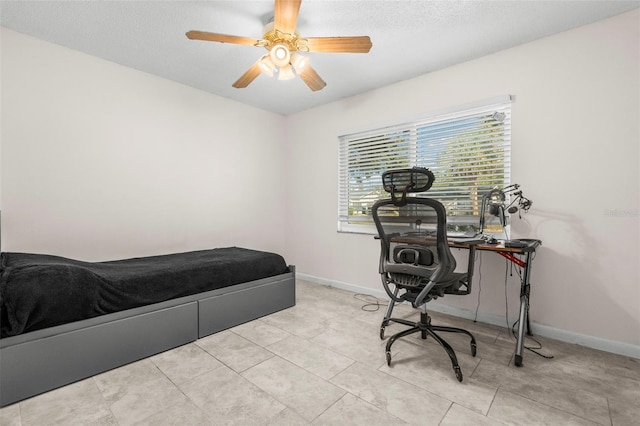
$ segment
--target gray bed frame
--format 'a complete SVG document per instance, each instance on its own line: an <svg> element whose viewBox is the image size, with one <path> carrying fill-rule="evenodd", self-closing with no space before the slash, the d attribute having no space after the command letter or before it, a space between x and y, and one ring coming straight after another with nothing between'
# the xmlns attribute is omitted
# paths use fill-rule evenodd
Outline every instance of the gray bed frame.
<svg viewBox="0 0 640 426"><path fill-rule="evenodd" d="M0 339L0 408L33 396L194 341L200 338L295 305L295 266L289 266L290 272L280 275L111 314L2 339Z"/></svg>

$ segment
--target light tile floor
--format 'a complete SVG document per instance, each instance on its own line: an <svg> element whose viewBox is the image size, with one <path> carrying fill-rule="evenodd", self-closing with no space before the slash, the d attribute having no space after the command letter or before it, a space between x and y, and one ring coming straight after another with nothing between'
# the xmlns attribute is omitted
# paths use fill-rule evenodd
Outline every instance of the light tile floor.
<svg viewBox="0 0 640 426"><path fill-rule="evenodd" d="M464 376L462 384L456 380L447 355L432 339L423 340L416 334L398 341L393 345L391 367L387 366L384 354L385 341L379 339L379 327L385 308L372 312L363 310L364 301L348 291L297 281L297 306L199 340L193 343L9 406L0 410L1 425L258 425L539 425L640 425L640 360L602 352L543 338L543 352L554 355L554 359L545 359L526 351L523 368L514 367L512 360L515 344L505 329L433 313L434 323L462 326L474 333L478 342L478 355L472 358L467 337L443 333L456 350ZM405 305L396 308L394 317L417 318L418 312ZM386 336L405 327L393 323L385 331Z"/></svg>

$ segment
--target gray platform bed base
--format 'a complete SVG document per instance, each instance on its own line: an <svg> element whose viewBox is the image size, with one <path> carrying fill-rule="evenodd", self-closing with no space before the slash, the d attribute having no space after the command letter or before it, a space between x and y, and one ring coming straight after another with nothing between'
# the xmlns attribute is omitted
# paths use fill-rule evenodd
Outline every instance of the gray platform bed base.
<svg viewBox="0 0 640 426"><path fill-rule="evenodd" d="M200 338L295 305L295 266L289 266L290 272L280 275L181 298L28 333L0 340L0 408L33 396L194 341Z"/></svg>

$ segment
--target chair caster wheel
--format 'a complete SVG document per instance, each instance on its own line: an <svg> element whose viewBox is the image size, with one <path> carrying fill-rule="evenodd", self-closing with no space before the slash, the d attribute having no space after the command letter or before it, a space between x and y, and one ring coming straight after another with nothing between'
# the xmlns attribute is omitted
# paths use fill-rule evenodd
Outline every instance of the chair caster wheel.
<svg viewBox="0 0 640 426"><path fill-rule="evenodd" d="M477 352L477 348L476 343L471 342L471 353L473 357L475 357Z"/></svg>
<svg viewBox="0 0 640 426"><path fill-rule="evenodd" d="M388 350L386 353L386 357L387 365L390 366L391 360L391 354Z"/></svg>
<svg viewBox="0 0 640 426"><path fill-rule="evenodd" d="M459 366L455 366L457 367L454 367L454 372L455 370L456 377L459 382L462 382L463 380L463 376L461 370Z"/></svg>
<svg viewBox="0 0 640 426"><path fill-rule="evenodd" d="M383 340L384 340L384 334L385 328L383 325L380 329L380 339Z"/></svg>

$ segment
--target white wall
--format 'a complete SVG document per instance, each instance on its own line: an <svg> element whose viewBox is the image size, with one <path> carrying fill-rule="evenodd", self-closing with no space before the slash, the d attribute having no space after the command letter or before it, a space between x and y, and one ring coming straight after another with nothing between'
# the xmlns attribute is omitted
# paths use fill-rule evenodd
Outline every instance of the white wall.
<svg viewBox="0 0 640 426"><path fill-rule="evenodd" d="M230 245L242 245L281 252L303 277L378 294L382 291L377 270L379 246L372 236L337 233L337 136L346 131L395 121L505 94L513 94L513 178L534 203L531 212L513 224L513 236L542 238L543 243L534 265L531 313L535 331L640 357L639 195L640 95L640 15L637 11L285 118L3 29L1 83L2 97L1 162L2 250L56 253L89 261ZM442 298L441 307L466 315L473 313L479 300L479 319L502 323L505 311L504 262L497 254L482 254L482 291L478 300L478 284L471 296ZM518 283L515 277L508 278L509 316L512 322L517 314ZM229 187L236 162L242 167L237 190Z"/></svg>
<svg viewBox="0 0 640 426"><path fill-rule="evenodd" d="M2 250L48 253L88 260L103 260L235 245L284 252L284 210L282 117L8 30L2 28L2 101L1 160Z"/></svg>
<svg viewBox="0 0 640 426"><path fill-rule="evenodd" d="M636 10L626 14L354 97L287 117L290 176L291 185L287 240L288 259L309 279L373 293L382 291L377 272L378 243L370 236L336 233L337 195L338 134L395 121L505 94L513 94L512 181L521 184L525 195L533 201L533 209L521 219L514 219L511 236L539 238L544 242L535 259L532 281L531 317L536 331L640 357L639 190L640 100L640 13ZM503 324L505 312L504 259L486 252L482 256L482 287L478 318ZM441 307L472 316L478 302L478 285L470 296L441 298ZM508 278L509 315L512 322L517 317L519 284L516 277Z"/></svg>

